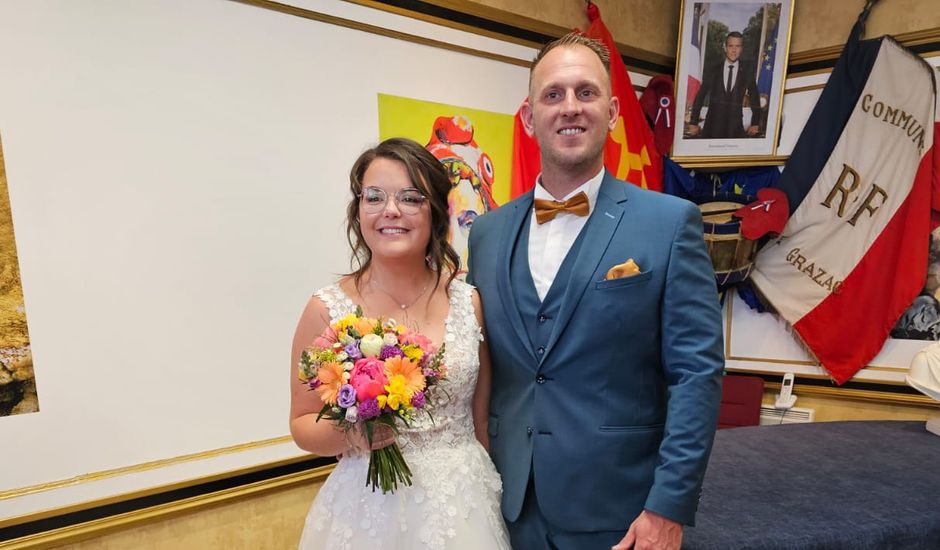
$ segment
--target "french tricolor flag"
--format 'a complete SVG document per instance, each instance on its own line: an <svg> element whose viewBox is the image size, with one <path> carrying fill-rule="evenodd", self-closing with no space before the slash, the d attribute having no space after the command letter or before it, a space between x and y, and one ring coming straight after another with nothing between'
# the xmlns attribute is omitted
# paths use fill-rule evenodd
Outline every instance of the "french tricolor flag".
<svg viewBox="0 0 940 550"><path fill-rule="evenodd" d="M895 323L925 284L932 213L940 210L940 150L934 145L940 137L935 71L927 63L889 37L860 41L867 9L860 17L788 161L778 185L788 196L792 216L780 237L763 248L757 256L751 280L791 327L837 383L844 383L878 354Z"/></svg>
<svg viewBox="0 0 940 550"><path fill-rule="evenodd" d="M705 50L702 46L705 42L708 26L708 5L704 3L695 3L693 7L693 13L691 39L692 50L686 58L688 79L687 84L687 90L688 104L691 105L701 85L702 71Z"/></svg>

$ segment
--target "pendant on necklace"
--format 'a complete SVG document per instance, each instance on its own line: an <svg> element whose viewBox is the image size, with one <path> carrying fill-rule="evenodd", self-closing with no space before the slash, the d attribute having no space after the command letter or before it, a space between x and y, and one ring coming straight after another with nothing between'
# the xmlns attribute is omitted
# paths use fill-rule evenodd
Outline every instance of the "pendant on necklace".
<svg viewBox="0 0 940 550"><path fill-rule="evenodd" d="M407 309L407 305L403 304L400 305L400 306L402 310L403 310Z"/></svg>

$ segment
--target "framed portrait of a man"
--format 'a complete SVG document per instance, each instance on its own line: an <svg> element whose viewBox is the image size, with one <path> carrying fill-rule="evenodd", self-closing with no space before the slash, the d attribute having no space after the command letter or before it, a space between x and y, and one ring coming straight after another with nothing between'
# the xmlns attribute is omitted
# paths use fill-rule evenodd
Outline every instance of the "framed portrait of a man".
<svg viewBox="0 0 940 550"><path fill-rule="evenodd" d="M672 156L678 163L709 159L733 161L751 157L774 158L781 122L780 118L794 0L780 0L773 2L756 2L752 0L682 0L676 81L676 118Z"/></svg>

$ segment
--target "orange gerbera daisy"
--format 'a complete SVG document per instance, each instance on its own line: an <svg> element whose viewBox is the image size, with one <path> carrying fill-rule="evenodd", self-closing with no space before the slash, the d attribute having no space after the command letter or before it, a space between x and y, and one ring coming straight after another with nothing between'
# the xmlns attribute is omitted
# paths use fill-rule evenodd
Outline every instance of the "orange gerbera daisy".
<svg viewBox="0 0 940 550"><path fill-rule="evenodd" d="M419 391L423 391L426 386L426 380L419 366L408 358L395 356L385 360L385 373L389 380L398 375L403 377L406 390L410 396Z"/></svg>
<svg viewBox="0 0 940 550"><path fill-rule="evenodd" d="M339 391L344 382L343 377L344 370L341 364L334 362L324 362L319 368L317 377L321 384L315 390L323 402L330 405L335 405Z"/></svg>

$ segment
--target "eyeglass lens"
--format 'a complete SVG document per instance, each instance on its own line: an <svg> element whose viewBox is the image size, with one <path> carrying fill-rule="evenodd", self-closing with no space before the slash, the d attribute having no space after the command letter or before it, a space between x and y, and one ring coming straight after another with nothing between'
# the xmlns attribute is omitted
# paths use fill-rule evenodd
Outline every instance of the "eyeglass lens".
<svg viewBox="0 0 940 550"><path fill-rule="evenodd" d="M396 204L400 211L407 214L414 214L420 211L420 208L427 199L418 189L412 188L398 190L394 195ZM361 194L361 203L364 210L369 213L375 213L384 209L387 205L388 195L383 189L374 187L365 187Z"/></svg>

